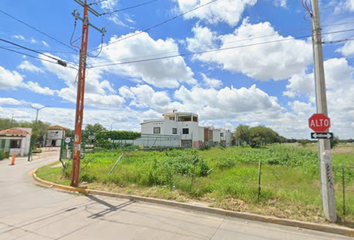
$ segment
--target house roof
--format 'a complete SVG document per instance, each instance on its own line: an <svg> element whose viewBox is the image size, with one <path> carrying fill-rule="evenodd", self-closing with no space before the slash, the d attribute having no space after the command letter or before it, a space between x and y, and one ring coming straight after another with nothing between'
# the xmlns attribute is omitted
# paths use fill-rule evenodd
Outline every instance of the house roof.
<svg viewBox="0 0 354 240"><path fill-rule="evenodd" d="M52 130L67 130L69 129L58 125L53 125L55 126L51 126L47 129Z"/></svg>
<svg viewBox="0 0 354 240"><path fill-rule="evenodd" d="M10 128L12 129L7 129L0 131L0 135L5 136L24 136L32 134L28 132L17 128Z"/></svg>

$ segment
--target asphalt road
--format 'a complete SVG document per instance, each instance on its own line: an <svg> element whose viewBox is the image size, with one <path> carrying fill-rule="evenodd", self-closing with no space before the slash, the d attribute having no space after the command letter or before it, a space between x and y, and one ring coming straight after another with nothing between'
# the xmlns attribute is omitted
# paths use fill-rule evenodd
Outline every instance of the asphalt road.
<svg viewBox="0 0 354 240"><path fill-rule="evenodd" d="M0 161L0 240L41 240L58 239L62 240L81 239L89 240L94 239L104 240L149 239L158 240L181 239L210 239L217 240L221 239L259 240L263 239L272 240L335 240L354 239L349 237L267 223L257 222L204 213L133 201L97 196L88 196L67 193L46 187L39 186L32 178L29 172L38 167L57 160L56 156L52 156L28 162L25 158L18 158L14 166L9 166L10 160Z"/></svg>

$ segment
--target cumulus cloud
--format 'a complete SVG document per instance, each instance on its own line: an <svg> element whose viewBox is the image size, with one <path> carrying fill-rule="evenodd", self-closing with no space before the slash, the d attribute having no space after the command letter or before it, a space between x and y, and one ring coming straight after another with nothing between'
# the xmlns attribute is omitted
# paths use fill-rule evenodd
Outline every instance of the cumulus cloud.
<svg viewBox="0 0 354 240"><path fill-rule="evenodd" d="M37 67L28 61L26 60L22 62L17 68L22 70L36 73L44 73L44 72L41 68Z"/></svg>
<svg viewBox="0 0 354 240"><path fill-rule="evenodd" d="M156 40L152 39L147 33L142 33L130 38L129 41L119 41L132 35L131 33L120 38L114 37L110 39L109 43L118 42L104 48L101 55L105 63L110 62L116 62L116 65L106 66L105 71L110 71L110 74L114 74L125 77L130 78L134 80L138 79L153 86L163 88L175 88L179 87L180 83L196 84L196 80L194 79L192 70L187 66L182 57L167 58L151 61L144 61L145 59L158 58L162 58L166 56L178 54L178 44L172 39L168 39L164 40L160 39ZM106 65L97 61L91 64L94 66Z"/></svg>
<svg viewBox="0 0 354 240"><path fill-rule="evenodd" d="M25 103L23 102L13 98L0 98L0 106L7 105L21 105Z"/></svg>
<svg viewBox="0 0 354 240"><path fill-rule="evenodd" d="M0 67L0 89L14 89L19 86L22 82L23 81L23 77L17 72L15 71L11 71L6 69L1 66Z"/></svg>
<svg viewBox="0 0 354 240"><path fill-rule="evenodd" d="M332 120L332 124L335 134L344 137L349 137L350 133L346 127L351 125L354 121L354 108L352 104L354 101L354 95L352 94L354 91L354 69L345 58L333 58L325 61L324 63L326 86L327 92L326 90L328 109L329 115ZM285 93L286 96L298 96L303 95L307 96L313 104L315 104L314 99L315 94L314 81L314 73L309 73L307 74L303 73L302 74L293 76L289 81L287 88L288 89ZM300 112L298 107L295 111ZM339 125L336 123L342 123Z"/></svg>
<svg viewBox="0 0 354 240"><path fill-rule="evenodd" d="M133 106L139 108L152 108L158 111L162 112L168 107L170 103L170 99L166 92L155 92L155 90L149 86L147 85L138 85L135 87L130 87L124 86L119 89L119 93L124 97L127 99L130 99L130 104L128 105Z"/></svg>
<svg viewBox="0 0 354 240"><path fill-rule="evenodd" d="M216 89L221 87L223 84L221 80L209 78L203 73L201 73L201 75L205 85L210 88L216 88Z"/></svg>
<svg viewBox="0 0 354 240"><path fill-rule="evenodd" d="M197 18L205 21L212 24L222 22L226 23L231 26L235 26L240 20L244 11L248 7L253 7L257 2L257 0L227 0L212 2L211 4L207 4L210 0L192 0L194 1L186 0L175 0L178 4L178 10L181 12L185 12L195 8L202 5L206 5L194 11L192 11L184 15L184 18L187 19Z"/></svg>
<svg viewBox="0 0 354 240"><path fill-rule="evenodd" d="M273 28L269 22L265 22L256 24L250 24L246 18L240 27L235 30L233 34L221 35L216 38L221 42L219 47L226 50L198 55L194 55L194 59L208 63L215 63L221 68L232 72L241 73L257 80L281 80L286 79L306 69L307 65L312 62L312 46L311 42L301 40L297 40L290 36L284 37L278 34ZM193 30L195 34L194 41L187 39L187 43L190 43L188 47L191 50L197 50L195 42L212 42L214 39L214 46L216 39L215 34L207 33L207 29L196 26ZM204 38L209 37L209 39L201 39Z"/></svg>
<svg viewBox="0 0 354 240"><path fill-rule="evenodd" d="M27 81L29 82L22 83L20 86L24 88L29 89L30 91L44 95L54 95L59 92L58 91L50 89L49 87L41 87L37 82Z"/></svg>
<svg viewBox="0 0 354 240"><path fill-rule="evenodd" d="M187 111L195 111L195 109L200 109L199 112L203 117L208 119L223 118L233 118L240 113L249 112L259 112L277 111L281 110L276 98L269 95L255 86L257 85L254 85L249 88L241 88L239 89L226 87L220 90L210 89L206 89L195 87L189 90L183 86L179 89L175 91L174 95L175 99L181 101Z"/></svg>
<svg viewBox="0 0 354 240"><path fill-rule="evenodd" d="M337 50L339 52L343 54L343 56L348 57L352 56L353 54L354 56L354 41L348 41L350 42L346 42L343 47Z"/></svg>

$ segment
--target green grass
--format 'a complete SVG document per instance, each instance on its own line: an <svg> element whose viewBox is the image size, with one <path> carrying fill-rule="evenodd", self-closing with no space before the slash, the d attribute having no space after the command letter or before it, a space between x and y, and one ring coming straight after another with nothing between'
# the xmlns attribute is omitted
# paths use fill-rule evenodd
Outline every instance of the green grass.
<svg viewBox="0 0 354 240"><path fill-rule="evenodd" d="M318 158L315 146L303 148L292 144L276 144L264 148L254 149L247 147L212 148L208 150L197 150L193 149L157 151L143 151L137 150L124 152L124 156L110 175L109 172L123 151L112 150L87 154L81 162L81 181L88 182L90 188L155 197L184 201L199 201L211 206L234 210L267 214L294 219L321 222L325 222L322 215L319 177ZM337 209L340 220L344 219L343 212L342 189L341 180L341 165L349 165L354 162L354 155L345 150L343 154L338 150L332 155L334 170L334 175ZM38 171L37 175L41 178L63 184L69 184L71 166L64 172L61 167L57 168L46 166ZM354 222L354 169L348 170L346 176L347 191L345 220L347 225ZM262 160L261 189L260 196L258 196L258 165ZM194 159L198 159L197 163L193 164Z"/></svg>

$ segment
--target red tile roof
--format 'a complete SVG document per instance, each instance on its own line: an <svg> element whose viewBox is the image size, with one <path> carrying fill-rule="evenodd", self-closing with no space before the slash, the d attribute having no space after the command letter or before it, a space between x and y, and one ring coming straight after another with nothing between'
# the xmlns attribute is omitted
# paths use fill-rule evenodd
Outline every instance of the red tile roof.
<svg viewBox="0 0 354 240"><path fill-rule="evenodd" d="M14 136L12 135L24 136L32 134L28 132L17 128L10 128L12 129L7 129L0 131L0 135L4 135L7 136L11 135Z"/></svg>
<svg viewBox="0 0 354 240"><path fill-rule="evenodd" d="M69 129L58 125L53 125L55 126L51 126L47 129L54 130L67 130Z"/></svg>

